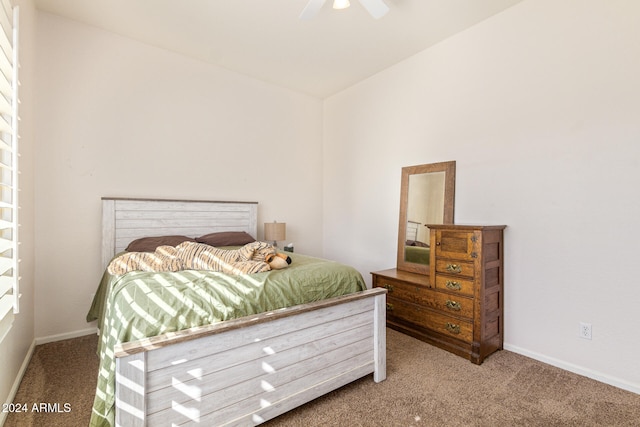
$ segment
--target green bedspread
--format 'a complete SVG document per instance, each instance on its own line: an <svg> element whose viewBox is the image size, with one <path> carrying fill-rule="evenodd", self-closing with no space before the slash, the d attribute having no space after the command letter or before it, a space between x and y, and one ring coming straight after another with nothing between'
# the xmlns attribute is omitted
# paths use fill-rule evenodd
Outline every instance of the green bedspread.
<svg viewBox="0 0 640 427"><path fill-rule="evenodd" d="M362 276L353 268L334 262L297 254L289 254L293 262L288 268L250 275L232 276L210 271L185 270L173 273L155 273L135 271L121 276L111 276L105 272L87 317L87 321L97 320L101 333L98 351L100 363L96 393L90 426L113 426L115 422L115 360L113 351L116 344L137 340L143 338L300 304L348 294L367 289Z"/></svg>

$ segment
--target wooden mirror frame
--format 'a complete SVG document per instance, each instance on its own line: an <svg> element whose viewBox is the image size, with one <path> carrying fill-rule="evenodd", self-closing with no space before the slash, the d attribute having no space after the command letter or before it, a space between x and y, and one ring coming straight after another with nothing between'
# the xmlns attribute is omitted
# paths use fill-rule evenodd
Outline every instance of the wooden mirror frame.
<svg viewBox="0 0 640 427"><path fill-rule="evenodd" d="M405 261L405 248L407 229L407 212L409 189L409 179L411 175L438 172L445 172L444 187L444 201L443 224L453 224L454 220L455 178L456 161L452 161L436 163L405 167L402 170L400 207L397 258L397 270L412 272L422 274L429 275L429 265L409 262Z"/></svg>

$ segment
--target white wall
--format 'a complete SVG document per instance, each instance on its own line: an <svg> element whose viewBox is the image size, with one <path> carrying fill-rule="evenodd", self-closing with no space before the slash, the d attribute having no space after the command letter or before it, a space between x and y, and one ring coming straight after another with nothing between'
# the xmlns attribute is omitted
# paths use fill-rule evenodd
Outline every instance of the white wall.
<svg viewBox="0 0 640 427"><path fill-rule="evenodd" d="M38 148L36 162L37 210L36 337L48 337L80 331L91 326L84 320L101 275L100 256L101 196L259 201L259 238L262 238L262 222L275 220L288 222L287 241L295 242L297 251L320 255L322 251L322 150L322 103L318 99L279 88L188 58L43 12L38 12Z"/></svg>
<svg viewBox="0 0 640 427"><path fill-rule="evenodd" d="M20 157L19 162L21 172L19 178L19 227L20 285L20 313L15 315L13 324L7 335L0 344L0 403L11 402L15 393L34 340L34 270L35 266L34 251L34 147L35 118L34 113L35 94L34 85L36 63L35 58L35 10L32 0L18 0L11 3L20 7L20 34L19 38L20 74L20 116L19 133L20 137L19 148ZM0 426L4 421L6 413L0 412Z"/></svg>
<svg viewBox="0 0 640 427"><path fill-rule="evenodd" d="M528 0L325 101L324 136L324 254L354 265L370 280L369 272L395 266L401 166L457 160L455 223L506 224L505 245L505 346L509 349L640 393L640 339L640 292L636 260L640 232L636 222L640 215L640 62L640 2L629 0ZM593 323L593 341L578 338L579 321Z"/></svg>
<svg viewBox="0 0 640 427"><path fill-rule="evenodd" d="M38 75L35 219L37 238L36 337L66 334L89 327L83 320L100 276L100 196L111 196L259 200L261 221L288 221L288 241L296 242L296 250L354 264L369 281L369 272L395 266L401 166L457 160L456 219L458 223L506 224L505 344L508 348L640 393L640 368L634 357L640 349L634 331L640 330L640 290L635 279L633 256L640 236L633 220L639 216L640 152L640 60L638 56L640 4L632 0L528 0L323 102L52 15L38 12ZM593 323L593 341L576 338L580 320Z"/></svg>

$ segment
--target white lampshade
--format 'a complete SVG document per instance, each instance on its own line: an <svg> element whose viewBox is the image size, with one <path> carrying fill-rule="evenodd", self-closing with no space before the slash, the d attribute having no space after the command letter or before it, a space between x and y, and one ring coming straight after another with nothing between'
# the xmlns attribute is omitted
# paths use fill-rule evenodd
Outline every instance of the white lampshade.
<svg viewBox="0 0 640 427"><path fill-rule="evenodd" d="M286 223L279 223L275 222L269 223L264 223L264 230L265 240L269 241L273 241L274 246L277 246L277 241L281 241L286 239Z"/></svg>

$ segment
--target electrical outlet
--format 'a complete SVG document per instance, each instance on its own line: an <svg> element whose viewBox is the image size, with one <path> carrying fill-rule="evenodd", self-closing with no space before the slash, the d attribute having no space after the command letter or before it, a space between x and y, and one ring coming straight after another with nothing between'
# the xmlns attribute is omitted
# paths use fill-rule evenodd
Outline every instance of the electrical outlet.
<svg viewBox="0 0 640 427"><path fill-rule="evenodd" d="M592 326L590 323L580 322L579 337L585 339L591 340L592 338Z"/></svg>

